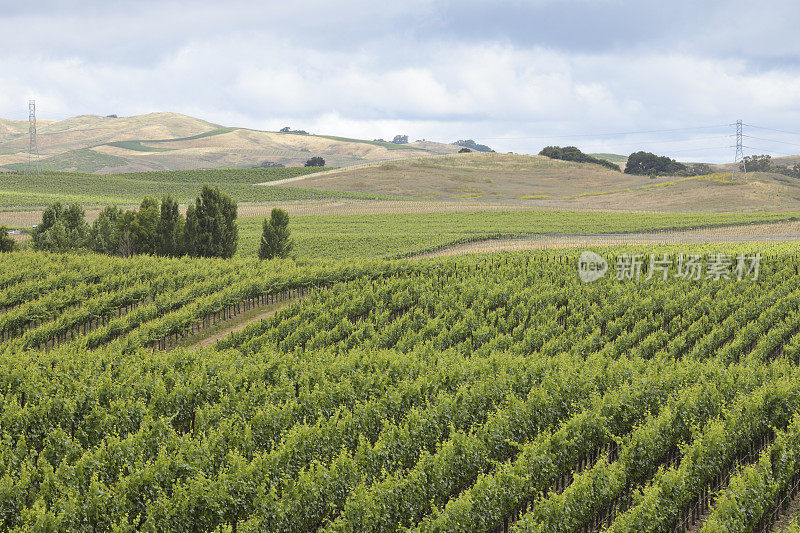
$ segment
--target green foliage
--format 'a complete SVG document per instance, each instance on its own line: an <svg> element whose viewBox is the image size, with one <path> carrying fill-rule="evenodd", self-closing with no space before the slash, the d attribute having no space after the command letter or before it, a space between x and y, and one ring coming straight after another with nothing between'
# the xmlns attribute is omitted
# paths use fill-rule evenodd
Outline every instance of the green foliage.
<svg viewBox="0 0 800 533"><path fill-rule="evenodd" d="M41 223L34 228L32 232L33 245L35 249L61 252L71 250L87 248L90 241L89 227L84 218L85 212L80 204L72 204L65 208L61 203L53 203L44 210Z"/></svg>
<svg viewBox="0 0 800 533"><path fill-rule="evenodd" d="M705 533L720 531L733 532L747 532L755 530L759 520L771 511L777 497L790 487L794 477L800 470L800 418L796 417L785 431L780 431L774 442L763 451L757 461L733 476L724 492L719 496L713 511L701 530Z"/></svg>
<svg viewBox="0 0 800 533"><path fill-rule="evenodd" d="M682 213L662 214L516 210L512 211L494 211L336 215L292 215L292 233L298 258L398 257L441 249L455 244L551 233L575 233L579 234L622 233L659 230L701 228L795 219L797 215L787 213L719 214L696 214ZM248 217L239 219L240 243L237 254L257 257L263 232L263 217Z"/></svg>
<svg viewBox="0 0 800 533"><path fill-rule="evenodd" d="M293 247L293 242L290 238L290 232L288 228L289 220L288 214L283 210L278 208L274 208L271 213L271 217L264 220L261 241L258 255L260 259L287 258Z"/></svg>
<svg viewBox="0 0 800 533"><path fill-rule="evenodd" d="M305 167L324 167L325 165L325 161L322 157L316 156L307 160L305 164Z"/></svg>
<svg viewBox="0 0 800 533"><path fill-rule="evenodd" d="M580 249L475 255L430 261L349 260L345 262L137 256L126 258L22 250L0 256L0 529L7 531L398 531L489 531L505 523L517 531L572 531L590 528L599 512L611 511L609 531L673 531L682 512L714 480L730 475L706 523L706 531L751 531L800 466L800 283L797 244L614 248L599 250L613 266L622 253L764 254L759 281L666 279L581 282L574 273ZM309 292L267 319L255 321L204 350L160 350L159 342L193 334L197 327L253 302L302 286ZM777 435L756 460L738 467L736 461L773 429ZM165 198L158 219L174 220L172 202ZM127 216L109 208L108 220Z"/></svg>
<svg viewBox="0 0 800 533"><path fill-rule="evenodd" d="M642 175L675 175L687 171L686 165L677 162L665 156L659 156L648 152L641 151L631 154L628 158L624 172L627 174Z"/></svg>
<svg viewBox="0 0 800 533"><path fill-rule="evenodd" d="M773 166L771 155L754 155L752 156L745 156L743 161L741 167L748 172L769 172Z"/></svg>
<svg viewBox="0 0 800 533"><path fill-rule="evenodd" d="M791 166L777 165L773 166L769 171L781 174L794 178L800 178L800 163L796 163Z"/></svg>
<svg viewBox="0 0 800 533"><path fill-rule="evenodd" d="M141 203L138 211L130 210L123 212L115 206L109 206L100 212L92 227L85 246L96 252L127 257L137 254L157 255L172 257L182 256L187 253L187 241L191 240L194 246L207 246L203 250L217 250L216 254L225 253L224 257L230 257L235 250L238 231L235 225L236 205L218 191L204 190L199 201L204 207L203 213L206 218L201 226L194 203L190 209L193 225L188 234L186 221L180 213L178 203L169 195L163 197L160 205L154 198L145 198ZM46 226L53 215L48 212L42 226ZM227 243L219 243L214 239L229 239Z"/></svg>
<svg viewBox="0 0 800 533"><path fill-rule="evenodd" d="M16 246L15 242L9 235L9 229L5 226L0 226L0 252L10 252L15 250Z"/></svg>
<svg viewBox="0 0 800 533"><path fill-rule="evenodd" d="M203 184L214 185L237 201L277 201L303 199L346 198L371 199L392 198L387 195L375 195L280 186L265 187L256 184L311 174L325 169L321 167L290 167L286 168L218 169L176 171L156 171L120 174L94 174L44 171L41 175L28 176L23 172L4 172L0 184L0 207L45 206L55 201L70 203L76 202L85 205L138 205L145 196L160 198L168 191L178 203L187 203L196 197L198 188Z"/></svg>
<svg viewBox="0 0 800 533"><path fill-rule="evenodd" d="M238 242L237 205L229 196L223 193L217 188L204 185L200 195L187 211L186 236L186 244L187 252L193 257L212 257L231 258L235 252Z"/></svg>
<svg viewBox="0 0 800 533"><path fill-rule="evenodd" d="M549 146L544 148L540 151L539 155L548 157L552 159L596 164L602 166L611 170L620 171L619 166L609 161L585 154L576 147L572 146L563 147L553 146Z"/></svg>
<svg viewBox="0 0 800 533"><path fill-rule="evenodd" d="M110 146L134 151L145 152L160 152L173 150L171 148L153 147L146 146L141 143L144 141L131 140L126 141L117 141L106 143L106 146Z"/></svg>
<svg viewBox="0 0 800 533"><path fill-rule="evenodd" d="M113 255L119 251L120 238L120 234L117 228L118 222L122 216L122 210L115 206L106 206L99 214L97 219L93 222L91 234L92 236L92 251Z"/></svg>
<svg viewBox="0 0 800 533"><path fill-rule="evenodd" d="M476 143L473 139L468 139L466 140L459 140L452 143L453 145L460 146L473 150L480 152L494 152L491 148L486 145Z"/></svg>
<svg viewBox="0 0 800 533"><path fill-rule="evenodd" d="M42 158L39 162L41 168L45 171L61 171L79 168L84 172L96 172L104 169L126 165L127 161L121 158L99 152L90 148L81 148ZM5 168L22 172L27 168L28 163L12 163L3 167ZM61 182L54 185L61 185Z"/></svg>
<svg viewBox="0 0 800 533"><path fill-rule="evenodd" d="M745 156L744 160L739 168L748 172L774 172L794 178L800 178L800 163L796 163L792 166L786 165L775 165L770 155L755 155L751 156Z"/></svg>
<svg viewBox="0 0 800 533"><path fill-rule="evenodd" d="M149 147L142 144L143 143L154 144L161 143L186 141L199 139L223 134L238 130L240 128L232 127L225 127L215 129L195 135L186 137L167 139L118 141L106 143L105 146L112 146L137 151L151 152L168 151L173 148Z"/></svg>
<svg viewBox="0 0 800 533"><path fill-rule="evenodd" d="M159 213L158 202L154 198L148 197L142 200L139 210L136 213L131 225L130 229L133 240L133 251L137 254L143 254L154 255L156 250L159 239L158 231L159 223Z"/></svg>
<svg viewBox="0 0 800 533"><path fill-rule="evenodd" d="M156 254L161 256L176 257L183 255L185 252L185 218L180 214L178 203L169 195L162 198L160 210L160 216L158 221L156 234L157 238L156 249Z"/></svg>

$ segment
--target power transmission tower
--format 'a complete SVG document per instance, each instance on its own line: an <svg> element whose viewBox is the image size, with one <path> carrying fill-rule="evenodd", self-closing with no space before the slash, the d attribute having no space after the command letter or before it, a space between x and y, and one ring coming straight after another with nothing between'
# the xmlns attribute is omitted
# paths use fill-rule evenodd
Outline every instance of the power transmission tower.
<svg viewBox="0 0 800 533"><path fill-rule="evenodd" d="M41 174L41 168L39 159L39 155L37 139L36 118L36 109L35 100L29 100L29 145L28 172L29 177L36 173L37 176Z"/></svg>
<svg viewBox="0 0 800 533"><path fill-rule="evenodd" d="M747 172L744 160L743 147L743 131L742 127L743 125L742 120L737 120L736 125L736 149L734 161L734 167L732 179L735 179L738 173L740 164L741 164L744 174L745 181L747 181Z"/></svg>

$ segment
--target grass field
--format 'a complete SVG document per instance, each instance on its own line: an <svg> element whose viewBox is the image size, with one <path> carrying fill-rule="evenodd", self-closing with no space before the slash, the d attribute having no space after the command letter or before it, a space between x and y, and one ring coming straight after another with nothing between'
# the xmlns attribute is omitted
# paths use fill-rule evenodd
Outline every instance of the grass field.
<svg viewBox="0 0 800 533"><path fill-rule="evenodd" d="M42 157L39 161L39 165L42 170L52 172L73 170L79 168L88 173L95 172L101 169L111 167L119 167L126 164L125 160L114 156L97 152L88 148L83 148L69 151L48 157ZM28 167L28 162L8 164L6 168L12 170L25 171Z"/></svg>
<svg viewBox="0 0 800 533"><path fill-rule="evenodd" d="M622 163L627 162L628 156L618 154L606 153L591 153L587 155L589 155L601 159L616 163Z"/></svg>
<svg viewBox="0 0 800 533"><path fill-rule="evenodd" d="M470 153L406 159L344 168L295 180L291 185L321 189L367 193L381 192L409 197L437 200L467 199L471 201L524 203L531 207L545 207L572 210L594 209L601 210L631 210L673 212L755 212L800 211L800 181L776 174L754 173L747 179L731 179L730 173L722 169L707 176L687 178L664 176L655 177L631 175L613 171L597 165L553 160L545 157L492 153Z"/></svg>
<svg viewBox="0 0 800 533"><path fill-rule="evenodd" d="M232 127L217 128L203 133L195 135L170 139L138 140L116 141L105 143L104 145L136 151L145 152L158 152L174 150L176 148L169 148L146 146L142 143L153 144L189 141L211 137L228 133L235 131L240 128Z"/></svg>
<svg viewBox="0 0 800 533"><path fill-rule="evenodd" d="M171 148L167 148L144 146L140 140L131 140L129 141L118 141L107 143L105 145L134 151L145 152L162 152L171 150Z"/></svg>

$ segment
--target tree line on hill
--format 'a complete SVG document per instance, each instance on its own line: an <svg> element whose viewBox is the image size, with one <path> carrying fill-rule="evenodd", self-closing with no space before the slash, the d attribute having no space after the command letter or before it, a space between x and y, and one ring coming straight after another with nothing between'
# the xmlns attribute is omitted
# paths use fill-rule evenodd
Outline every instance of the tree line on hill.
<svg viewBox="0 0 800 533"><path fill-rule="evenodd" d="M555 146L549 146L544 148L540 151L539 155L555 159L567 161L580 162L596 164L615 171L620 171L619 166L609 161L591 156L584 153L576 147L572 146L563 147Z"/></svg>
<svg viewBox="0 0 800 533"><path fill-rule="evenodd" d="M116 206L108 206L101 211L91 226L85 221L85 211L79 203L65 206L57 202L44 209L41 223L32 230L32 245L34 249L58 252L82 250L125 257L142 254L170 257L207 257L230 258L235 254L239 239L237 222L238 206L230 197L218 189L205 185L196 201L189 205L184 216L180 212L178 203L168 194L160 202L148 196L141 203L138 210L122 210ZM259 257L265 259L288 256L292 249L287 214L283 210L273 209L271 218L264 221ZM11 251L14 247L11 239L0 230L0 251ZM6 239L12 243L7 248Z"/></svg>
<svg viewBox="0 0 800 533"><path fill-rule="evenodd" d="M745 156L743 161L740 165L740 169L749 172L770 172L777 173L794 178L800 178L800 163L796 163L792 166L784 165L778 165L774 164L770 155L754 155L752 156Z"/></svg>
<svg viewBox="0 0 800 533"><path fill-rule="evenodd" d="M649 152L639 151L633 153L629 156L624 170L625 174L656 176L667 175L676 176L691 176L707 174L711 172L711 167L706 164L689 164L680 163L666 156L659 156ZM548 146L541 150L539 155L561 160L597 164L612 170L621 171L620 167L615 163L586 154L576 147L572 146L563 147L555 146Z"/></svg>
<svg viewBox="0 0 800 533"><path fill-rule="evenodd" d="M494 152L489 146L482 144L477 143L471 139L466 140L458 140L452 143L454 145L463 147L472 150L480 152Z"/></svg>
<svg viewBox="0 0 800 533"><path fill-rule="evenodd" d="M663 175L681 175L689 172L689 167L670 158L665 156L659 156L655 154L643 151L639 151L631 154L628 158L624 172L627 174L656 176Z"/></svg>

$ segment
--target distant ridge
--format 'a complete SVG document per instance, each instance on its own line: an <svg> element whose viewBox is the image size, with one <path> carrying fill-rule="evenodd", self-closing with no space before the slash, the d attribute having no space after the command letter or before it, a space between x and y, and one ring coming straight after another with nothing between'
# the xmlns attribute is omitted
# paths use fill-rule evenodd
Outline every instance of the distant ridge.
<svg viewBox="0 0 800 533"><path fill-rule="evenodd" d="M230 167L245 168L264 165L301 166L312 156L323 156L327 166L338 167L425 155L438 155L458 152L459 146L430 142L414 142L406 144L385 143L327 135L285 133L264 131L221 125L178 113L160 112L127 117L81 115L60 121L38 120L38 143L42 169L99 173L111 173L156 170L181 170ZM0 168L21 170L27 165L28 122L0 119Z"/></svg>

